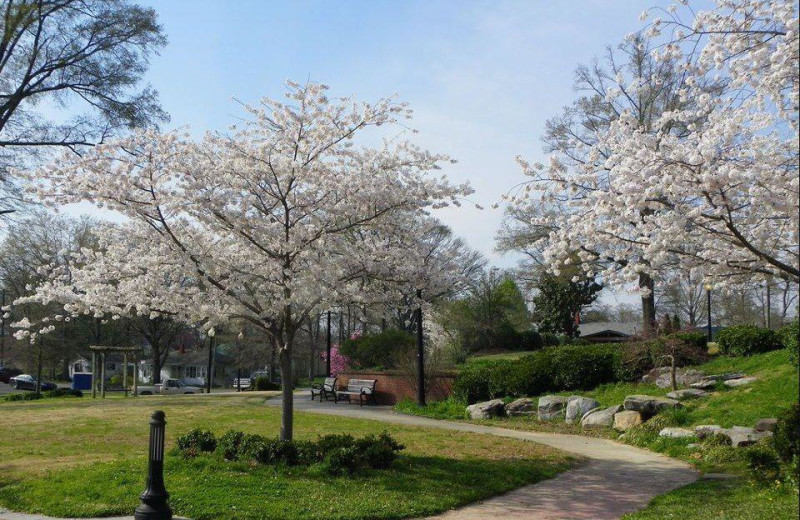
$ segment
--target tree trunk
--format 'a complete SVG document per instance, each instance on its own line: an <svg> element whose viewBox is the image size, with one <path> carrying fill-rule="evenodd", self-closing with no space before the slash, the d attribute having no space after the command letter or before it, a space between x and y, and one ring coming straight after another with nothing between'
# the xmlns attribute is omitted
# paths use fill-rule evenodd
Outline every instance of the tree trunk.
<svg viewBox="0 0 800 520"><path fill-rule="evenodd" d="M153 376L153 384L161 384L161 377L160 373L164 363L162 361L161 351L160 347L157 342L151 342L151 348L153 365L154 369Z"/></svg>
<svg viewBox="0 0 800 520"><path fill-rule="evenodd" d="M41 340L38 341L37 372L35 390L37 394L41 392L41 385L43 358Z"/></svg>
<svg viewBox="0 0 800 520"><path fill-rule="evenodd" d="M280 368L282 384L282 413L280 435L280 440L292 440L293 434L293 382L291 352L291 343L287 342L282 351L280 357Z"/></svg>
<svg viewBox="0 0 800 520"><path fill-rule="evenodd" d="M654 281L649 275L640 272L639 279L639 287L642 289L649 289L649 294L641 297L642 305L643 335L650 336L654 333L656 316L655 304Z"/></svg>

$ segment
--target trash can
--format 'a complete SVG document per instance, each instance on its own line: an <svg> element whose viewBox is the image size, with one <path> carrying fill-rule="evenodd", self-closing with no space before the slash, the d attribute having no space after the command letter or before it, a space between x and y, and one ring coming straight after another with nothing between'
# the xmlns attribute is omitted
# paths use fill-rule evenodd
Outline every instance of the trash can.
<svg viewBox="0 0 800 520"><path fill-rule="evenodd" d="M74 373L71 388L74 390L91 390L92 384L92 373Z"/></svg>

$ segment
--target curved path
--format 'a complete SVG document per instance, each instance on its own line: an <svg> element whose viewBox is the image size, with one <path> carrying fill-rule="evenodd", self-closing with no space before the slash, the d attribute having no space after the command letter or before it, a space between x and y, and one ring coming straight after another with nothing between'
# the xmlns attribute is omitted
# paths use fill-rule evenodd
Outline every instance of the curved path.
<svg viewBox="0 0 800 520"><path fill-rule="evenodd" d="M396 413L389 406L359 406L340 403L310 401L308 392L297 392L294 404L296 411L337 415L404 425L435 428L500 436L532 441L585 457L589 462L546 481L522 487L499 496L433 517L438 520L486 520L499 518L537 520L612 520L645 507L652 498L693 482L699 477L698 473L685 463L659 454L604 439L571 435L524 431L467 423L432 419ZM267 399L266 405L281 406L280 397Z"/></svg>

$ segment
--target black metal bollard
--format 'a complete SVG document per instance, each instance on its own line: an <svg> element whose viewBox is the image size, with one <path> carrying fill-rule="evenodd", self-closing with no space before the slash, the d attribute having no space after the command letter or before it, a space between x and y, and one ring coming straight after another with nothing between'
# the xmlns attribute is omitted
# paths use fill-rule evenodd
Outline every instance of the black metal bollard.
<svg viewBox="0 0 800 520"><path fill-rule="evenodd" d="M148 474L145 491L140 495L141 503L136 509L134 516L135 520L172 520L172 512L167 502L169 495L165 488L163 475L165 424L166 426L165 415L163 411L155 411L152 415L150 422L150 436Z"/></svg>

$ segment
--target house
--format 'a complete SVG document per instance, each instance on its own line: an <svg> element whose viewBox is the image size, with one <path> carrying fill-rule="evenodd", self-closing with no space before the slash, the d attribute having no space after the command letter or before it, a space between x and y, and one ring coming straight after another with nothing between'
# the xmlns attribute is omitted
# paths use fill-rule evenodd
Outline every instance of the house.
<svg viewBox="0 0 800 520"><path fill-rule="evenodd" d="M580 323L579 328L580 335L579 338L593 343L601 343L620 342L625 341L631 337L637 335L641 332L641 324L637 323L613 322L589 322L587 323Z"/></svg>
<svg viewBox="0 0 800 520"><path fill-rule="evenodd" d="M109 379L115 375L123 373L123 367L124 363L123 354L111 352L105 355L105 378ZM80 355L69 362L69 376L72 380L75 373L92 373L92 364L91 355L88 356ZM133 373L133 368L134 363L129 359L128 365L129 375ZM100 356L97 356L98 370L98 375L101 371L100 362L101 364Z"/></svg>
<svg viewBox="0 0 800 520"><path fill-rule="evenodd" d="M169 378L180 379L187 383L198 385L205 385L208 369L208 350L199 350L183 351L177 350L170 353L160 372L162 380ZM216 386L229 386L237 375L232 358L224 353L217 351L214 358L214 380ZM151 359L140 361L139 367L140 379L145 383L153 383L153 364Z"/></svg>

